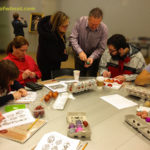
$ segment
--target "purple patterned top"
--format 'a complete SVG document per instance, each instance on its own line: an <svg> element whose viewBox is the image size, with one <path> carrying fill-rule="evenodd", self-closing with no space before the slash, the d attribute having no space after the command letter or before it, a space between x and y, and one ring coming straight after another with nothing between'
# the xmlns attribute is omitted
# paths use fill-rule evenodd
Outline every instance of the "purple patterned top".
<svg viewBox="0 0 150 150"><path fill-rule="evenodd" d="M88 18L87 16L83 16L76 22L74 27L73 28L72 32L69 38L70 41L74 51L78 54L83 51L89 56L95 59L99 58L103 53L106 47L107 38L108 36L108 30L106 25L102 22L100 24L96 30L94 31L90 30L90 28L88 26Z"/></svg>
<svg viewBox="0 0 150 150"><path fill-rule="evenodd" d="M148 64L145 68L146 71L150 73L150 64Z"/></svg>

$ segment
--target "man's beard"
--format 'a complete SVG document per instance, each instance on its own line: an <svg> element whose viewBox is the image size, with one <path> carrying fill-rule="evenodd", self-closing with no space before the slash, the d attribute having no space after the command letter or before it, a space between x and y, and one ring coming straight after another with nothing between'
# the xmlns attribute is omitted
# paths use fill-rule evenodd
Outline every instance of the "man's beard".
<svg viewBox="0 0 150 150"><path fill-rule="evenodd" d="M124 60L127 56L127 54L126 54L122 56L119 55L119 53L115 55L110 54L113 60Z"/></svg>
<svg viewBox="0 0 150 150"><path fill-rule="evenodd" d="M120 58L119 54L114 55L110 54L113 60L119 60Z"/></svg>

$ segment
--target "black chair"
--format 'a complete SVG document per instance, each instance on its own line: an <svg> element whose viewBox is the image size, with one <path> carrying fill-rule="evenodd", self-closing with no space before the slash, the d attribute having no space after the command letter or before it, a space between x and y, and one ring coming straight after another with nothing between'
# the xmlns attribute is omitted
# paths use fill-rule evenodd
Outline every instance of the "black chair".
<svg viewBox="0 0 150 150"><path fill-rule="evenodd" d="M144 57L149 57L150 43L150 37L139 37L138 40L137 47L139 47L141 49L146 50L146 55L145 53Z"/></svg>
<svg viewBox="0 0 150 150"><path fill-rule="evenodd" d="M73 76L73 73L74 69L72 68L63 68L59 70L55 70L51 71L51 75L52 79L53 79L57 77L66 76Z"/></svg>

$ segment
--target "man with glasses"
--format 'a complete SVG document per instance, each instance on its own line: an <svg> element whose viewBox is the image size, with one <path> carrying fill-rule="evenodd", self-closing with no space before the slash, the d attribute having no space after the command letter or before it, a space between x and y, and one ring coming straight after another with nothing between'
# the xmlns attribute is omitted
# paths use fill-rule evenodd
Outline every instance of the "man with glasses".
<svg viewBox="0 0 150 150"><path fill-rule="evenodd" d="M80 75L83 76L97 76L99 62L102 55L105 49L107 40L107 34L108 30L106 25L102 22L103 17L103 13L101 9L97 8L95 8L90 11L89 16L83 16L76 22L74 27L70 36L70 42L74 52L75 52L75 69L80 70Z"/></svg>
<svg viewBox="0 0 150 150"><path fill-rule="evenodd" d="M134 46L129 44L126 40L124 36L120 34L115 34L108 39L107 44L108 48L103 54L99 67L99 73L105 77L108 77L115 78L121 81L130 81L135 80L137 75L142 71L146 64L143 56L139 49Z"/></svg>

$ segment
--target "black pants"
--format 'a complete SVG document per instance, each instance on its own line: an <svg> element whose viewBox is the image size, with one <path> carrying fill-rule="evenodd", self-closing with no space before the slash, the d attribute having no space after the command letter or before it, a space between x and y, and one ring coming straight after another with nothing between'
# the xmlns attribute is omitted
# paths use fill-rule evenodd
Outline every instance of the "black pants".
<svg viewBox="0 0 150 150"><path fill-rule="evenodd" d="M80 70L80 76L84 76L82 77L87 76L96 77L97 75L98 70L99 66L100 58L93 61L93 63L90 67L86 68L84 66L85 62L80 60L77 55L76 57L75 55L75 68L76 70Z"/></svg>
<svg viewBox="0 0 150 150"><path fill-rule="evenodd" d="M48 64L44 65L38 64L40 70L42 74L42 78L41 79L42 81L52 79L51 72L52 70L56 70L60 69L61 62L60 64L60 62L56 62L58 63L47 65Z"/></svg>

